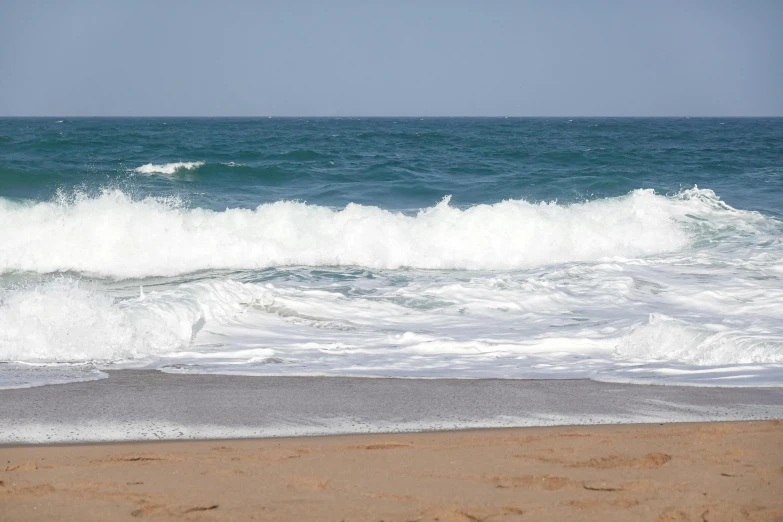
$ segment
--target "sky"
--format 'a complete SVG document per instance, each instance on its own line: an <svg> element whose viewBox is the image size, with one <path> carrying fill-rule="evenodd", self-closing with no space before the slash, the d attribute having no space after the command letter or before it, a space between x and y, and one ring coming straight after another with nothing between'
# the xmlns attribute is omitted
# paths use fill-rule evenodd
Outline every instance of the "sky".
<svg viewBox="0 0 783 522"><path fill-rule="evenodd" d="M197 0L0 0L0 116L626 116L783 116L783 0L592 1L460 0L201 1Z"/></svg>

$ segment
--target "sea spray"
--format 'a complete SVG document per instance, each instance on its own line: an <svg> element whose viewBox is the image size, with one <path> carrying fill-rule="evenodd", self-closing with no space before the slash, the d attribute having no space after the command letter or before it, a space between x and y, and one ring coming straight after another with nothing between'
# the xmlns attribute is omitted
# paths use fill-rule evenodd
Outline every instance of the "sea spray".
<svg viewBox="0 0 783 522"><path fill-rule="evenodd" d="M155 174L172 175L179 171L185 171L194 170L204 165L205 162L201 161L195 162L177 162L162 164L157 164L149 163L133 169L133 172L140 174L148 175Z"/></svg>
<svg viewBox="0 0 783 522"><path fill-rule="evenodd" d="M625 196L565 205L511 200L461 209L450 206L448 198L413 215L356 204L337 209L284 200L250 209L229 209L219 212L197 208L184 208L177 199L149 197L137 200L118 190L108 190L96 197L83 196L33 204L0 202L0 272L21 271L44 273L74 271L114 278L179 275L207 269L255 269L291 265L322 266L360 266L379 269L413 268L430 269L509 270L569 262L636 258L681 250L694 238L688 230L708 228L715 212L729 213L736 223L752 217L753 213L714 209L717 199L710 190L693 189L672 197L658 195L650 190L637 190Z"/></svg>

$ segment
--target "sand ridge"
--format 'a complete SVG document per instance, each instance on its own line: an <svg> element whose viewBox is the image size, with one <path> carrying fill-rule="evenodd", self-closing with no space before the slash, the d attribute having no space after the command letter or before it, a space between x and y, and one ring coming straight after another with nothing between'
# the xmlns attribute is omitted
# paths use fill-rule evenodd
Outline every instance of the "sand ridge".
<svg viewBox="0 0 783 522"><path fill-rule="evenodd" d="M168 520L213 521L233 520L436 521L441 522L579 520L719 521L724 520L783 521L783 424L779 421L762 422L526 428L429 433L358 435L300 438L47 446L0 447L0 520Z"/></svg>

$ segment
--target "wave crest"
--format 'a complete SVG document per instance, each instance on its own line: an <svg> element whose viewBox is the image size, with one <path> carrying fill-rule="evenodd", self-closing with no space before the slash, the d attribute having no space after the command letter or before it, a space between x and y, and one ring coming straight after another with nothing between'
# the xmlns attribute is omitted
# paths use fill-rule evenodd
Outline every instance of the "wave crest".
<svg viewBox="0 0 783 522"><path fill-rule="evenodd" d="M292 201L280 201L249 209L229 209L219 212L199 208L185 209L176 198L148 198L137 201L119 190L107 191L96 197L80 196L42 203L22 204L0 199L0 272L25 271L44 273L71 271L116 278L177 275L207 269L253 269L291 265L320 266L356 265L371 268L469 269L510 270L567 262L636 258L682 250L713 221L722 227L723 203L710 191L693 189L690 194L666 197L649 190L637 190L625 196L568 205L510 200L462 209L450 207L449 198L412 216L353 203L340 210ZM749 212L732 210L727 219L740 222L755 219Z"/></svg>
<svg viewBox="0 0 783 522"><path fill-rule="evenodd" d="M157 174L172 175L181 170L193 170L199 168L206 163L202 161L198 161L196 162L177 162L162 164L157 164L149 163L133 169L135 173L147 175Z"/></svg>

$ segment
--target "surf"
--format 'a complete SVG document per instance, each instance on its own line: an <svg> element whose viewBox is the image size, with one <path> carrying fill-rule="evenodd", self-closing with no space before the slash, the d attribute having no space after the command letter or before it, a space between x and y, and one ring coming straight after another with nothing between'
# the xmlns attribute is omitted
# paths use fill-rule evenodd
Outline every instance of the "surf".
<svg viewBox="0 0 783 522"><path fill-rule="evenodd" d="M567 204L512 199L460 209L450 205L449 196L434 206L409 214L358 204L335 208L294 201L277 201L251 209L231 208L219 211L188 207L177 197L134 198L121 190L107 190L93 196L77 192L45 202L16 202L0 198L0 273L19 272L47 273L74 272L117 279L154 276L171 276L213 269L259 269L284 266L357 266L378 269L513 270L561 263L640 258L686 249L698 239L729 229L753 233L767 224L761 214L732 209L709 190L693 188L668 197L649 190L636 190L624 196Z"/></svg>
<svg viewBox="0 0 783 522"><path fill-rule="evenodd" d="M172 175L179 171L188 171L197 169L206 163L202 161L197 161L193 162L176 162L161 164L156 164L150 163L134 168L133 172L140 174L148 175L157 174Z"/></svg>

